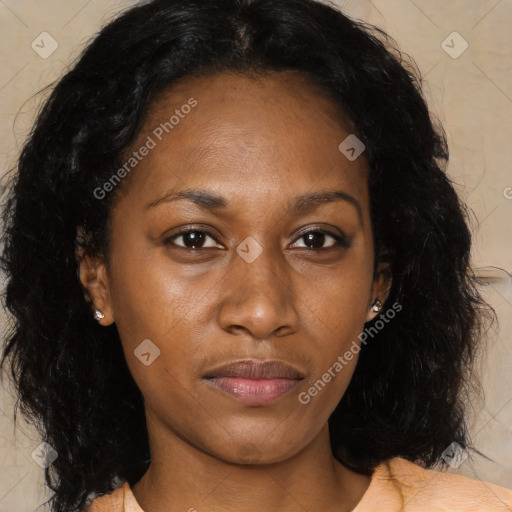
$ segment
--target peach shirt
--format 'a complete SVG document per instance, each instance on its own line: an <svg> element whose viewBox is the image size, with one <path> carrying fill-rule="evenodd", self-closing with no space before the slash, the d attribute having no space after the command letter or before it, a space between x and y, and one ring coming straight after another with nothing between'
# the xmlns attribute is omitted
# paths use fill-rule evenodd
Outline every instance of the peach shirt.
<svg viewBox="0 0 512 512"><path fill-rule="evenodd" d="M489 483L453 474L424 468L403 458L395 457L377 466L372 475L370 486L352 512L512 512L512 490ZM86 512L144 512L136 500L128 483L124 481L122 485L109 494L100 496L93 500Z"/></svg>

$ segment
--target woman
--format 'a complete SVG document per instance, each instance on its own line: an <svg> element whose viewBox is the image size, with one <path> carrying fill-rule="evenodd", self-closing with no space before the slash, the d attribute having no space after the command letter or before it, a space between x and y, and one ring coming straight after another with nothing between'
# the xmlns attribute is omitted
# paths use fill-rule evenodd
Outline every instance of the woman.
<svg viewBox="0 0 512 512"><path fill-rule="evenodd" d="M474 383L472 366L490 310L480 296L469 266L471 239L462 206L443 169L449 156L442 130L433 125L414 69L405 63L384 33L351 20L333 8L312 0L156 0L129 10L104 28L53 90L22 153L5 211L4 266L8 279L5 303L16 321L4 348L24 411L40 428L46 442L47 483L55 491L51 509L126 512L298 510L379 511L511 510L512 490L439 471L463 462L473 448L466 429L465 413Z"/></svg>

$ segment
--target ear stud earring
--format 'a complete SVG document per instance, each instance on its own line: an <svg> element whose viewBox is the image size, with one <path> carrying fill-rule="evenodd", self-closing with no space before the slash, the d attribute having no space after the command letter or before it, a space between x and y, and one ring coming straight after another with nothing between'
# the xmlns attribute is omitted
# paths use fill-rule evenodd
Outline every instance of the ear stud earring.
<svg viewBox="0 0 512 512"><path fill-rule="evenodd" d="M377 297L374 302L373 302L371 306L371 310L374 312L380 312L383 306L381 302Z"/></svg>
<svg viewBox="0 0 512 512"><path fill-rule="evenodd" d="M98 321L104 318L104 314L99 311L100 310L95 310L95 314L94 315L96 320L98 320Z"/></svg>

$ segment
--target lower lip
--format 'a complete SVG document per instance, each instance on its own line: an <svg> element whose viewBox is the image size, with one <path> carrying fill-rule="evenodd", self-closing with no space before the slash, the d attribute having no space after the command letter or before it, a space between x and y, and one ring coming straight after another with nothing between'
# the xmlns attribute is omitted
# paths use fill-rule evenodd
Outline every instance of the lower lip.
<svg viewBox="0 0 512 512"><path fill-rule="evenodd" d="M242 401L252 405L264 405L276 401L288 393L297 386L300 380L283 378L265 379L254 379L235 377L218 377L206 379L210 384L224 392Z"/></svg>

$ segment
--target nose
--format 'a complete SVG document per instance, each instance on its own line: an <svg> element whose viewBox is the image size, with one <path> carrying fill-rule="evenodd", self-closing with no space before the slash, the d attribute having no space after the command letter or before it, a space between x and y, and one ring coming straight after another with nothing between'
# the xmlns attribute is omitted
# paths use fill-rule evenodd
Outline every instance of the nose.
<svg viewBox="0 0 512 512"><path fill-rule="evenodd" d="M261 339L267 339L273 336L284 336L297 331L298 321L298 316L295 306L297 297L290 278L290 269L286 267L286 263L270 250L264 250L255 261L249 263L239 256L235 256L232 269L227 278L218 313L219 324L226 331L232 334L237 334L241 331L248 333L254 338Z"/></svg>

